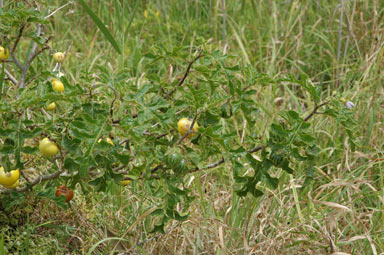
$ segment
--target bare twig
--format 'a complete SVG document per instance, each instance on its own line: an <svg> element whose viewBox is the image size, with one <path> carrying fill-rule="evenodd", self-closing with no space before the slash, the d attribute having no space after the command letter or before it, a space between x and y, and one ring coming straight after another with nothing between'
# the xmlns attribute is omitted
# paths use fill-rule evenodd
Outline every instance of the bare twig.
<svg viewBox="0 0 384 255"><path fill-rule="evenodd" d="M11 51L10 53L12 57L13 61L20 70L23 70L23 66L21 64L17 59L15 53Z"/></svg>
<svg viewBox="0 0 384 255"><path fill-rule="evenodd" d="M266 149L266 145L261 145L257 146L253 149L249 150L248 153L253 153L264 149L265 147Z"/></svg>
<svg viewBox="0 0 384 255"><path fill-rule="evenodd" d="M36 51L37 45L37 43L34 43L31 50L30 55L29 55L25 64L22 68L22 72L21 77L19 81L18 86L19 88L23 88L25 85L25 80L27 72L29 69L32 62L35 58L37 56L45 50L49 48L49 47L47 44L52 37L52 35L45 40L44 45L40 50ZM38 24L38 30L36 35L39 36L40 36L42 27L41 24Z"/></svg>
<svg viewBox="0 0 384 255"><path fill-rule="evenodd" d="M44 46L39 50L35 52L27 62L25 67L26 67L30 68L29 67L31 63L34 59L37 56L43 52L45 50L50 48L48 47L50 46L46 45ZM52 37L50 37L46 40L45 44L49 41Z"/></svg>
<svg viewBox="0 0 384 255"><path fill-rule="evenodd" d="M124 139L120 142L118 143L121 145L122 145L129 141L129 139Z"/></svg>
<svg viewBox="0 0 384 255"><path fill-rule="evenodd" d="M329 101L325 101L327 102L324 102L320 104L315 106L315 107L312 111L308 116L304 118L304 121L308 121L311 117L317 113L318 109L325 105L329 103Z"/></svg>
<svg viewBox="0 0 384 255"><path fill-rule="evenodd" d="M11 52L15 52L17 46L21 38L23 31L25 27L25 24L24 23L20 25L19 32L14 44L14 45Z"/></svg>
<svg viewBox="0 0 384 255"><path fill-rule="evenodd" d="M16 85L18 82L14 76L6 69L5 70L4 69L5 73L11 82ZM0 66L1 68L1 64Z"/></svg>
<svg viewBox="0 0 384 255"><path fill-rule="evenodd" d="M37 47L37 43L35 41L32 46L32 48L29 56L28 59L32 59L31 58L35 53ZM38 24L37 32L36 33L36 37L40 37L42 32L42 25L40 24Z"/></svg>
<svg viewBox="0 0 384 255"><path fill-rule="evenodd" d="M25 192L29 190L32 187L42 182L47 180L51 180L56 178L60 176L61 172L62 174L64 170L61 164L57 163L59 162L57 160L56 163L58 166L59 170L51 174L40 176L36 178L32 181L30 181L29 185L19 189L16 189L17 192Z"/></svg>
<svg viewBox="0 0 384 255"><path fill-rule="evenodd" d="M208 169L213 168L225 162L224 158L222 158L222 159L218 161L207 165L204 169Z"/></svg>
<svg viewBox="0 0 384 255"><path fill-rule="evenodd" d="M61 9L65 7L70 4L72 4L72 1L69 2L62 6L58 8L45 17L45 19L47 19L52 16Z"/></svg>
<svg viewBox="0 0 384 255"><path fill-rule="evenodd" d="M161 165L157 165L157 166L151 169L151 173L153 174L154 173L158 170L163 168L163 166Z"/></svg>
<svg viewBox="0 0 384 255"><path fill-rule="evenodd" d="M29 183L31 183L31 182L27 176L25 175L24 171L20 171L21 176Z"/></svg>
<svg viewBox="0 0 384 255"><path fill-rule="evenodd" d="M182 86L185 80L189 74L192 66L198 59L204 56L202 53L202 50L200 50L198 56L196 57L189 63L185 73L182 79L181 79L176 87L164 96L165 99L169 98L177 89L178 87Z"/></svg>

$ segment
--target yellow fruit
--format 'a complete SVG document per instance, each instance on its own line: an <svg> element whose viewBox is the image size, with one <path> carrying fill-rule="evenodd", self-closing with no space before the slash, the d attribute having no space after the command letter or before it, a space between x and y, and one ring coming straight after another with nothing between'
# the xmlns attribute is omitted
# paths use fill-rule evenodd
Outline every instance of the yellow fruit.
<svg viewBox="0 0 384 255"><path fill-rule="evenodd" d="M119 182L120 185L125 186L129 185L131 180L123 180Z"/></svg>
<svg viewBox="0 0 384 255"><path fill-rule="evenodd" d="M54 61L60 63L64 61L65 57L64 53L60 52L56 52L53 56Z"/></svg>
<svg viewBox="0 0 384 255"><path fill-rule="evenodd" d="M112 145L114 145L113 141L109 138L106 138L106 142Z"/></svg>
<svg viewBox="0 0 384 255"><path fill-rule="evenodd" d="M192 123L192 121L186 118L183 118L179 120L177 124L179 133L183 136L186 134L190 127ZM196 135L196 134L198 130L198 125L197 121L196 121L191 131L188 135L187 138L191 138L192 136Z"/></svg>
<svg viewBox="0 0 384 255"><path fill-rule="evenodd" d="M20 182L18 179L13 185L7 186L4 185L4 187L6 187L8 189L13 189L18 187Z"/></svg>
<svg viewBox="0 0 384 255"><path fill-rule="evenodd" d="M58 80L53 80L52 83L53 90L57 91L58 92L63 92L64 90L64 86L62 82Z"/></svg>
<svg viewBox="0 0 384 255"><path fill-rule="evenodd" d="M13 170L7 173L4 172L4 168L2 167L0 167L0 184L4 186L9 186L7 187L14 185L18 180L19 179L20 173L19 169Z"/></svg>
<svg viewBox="0 0 384 255"><path fill-rule="evenodd" d="M50 104L46 107L46 110L50 111L55 109L56 108L56 104L54 102Z"/></svg>
<svg viewBox="0 0 384 255"><path fill-rule="evenodd" d="M110 144L113 145L114 145L113 141L109 138L106 138L105 141ZM99 144L102 140L102 139L101 137L98 141Z"/></svg>
<svg viewBox="0 0 384 255"><path fill-rule="evenodd" d="M48 139L50 138L44 138L44 139L40 141L39 145L39 149L40 151L44 156L51 157L55 155L59 152L59 149L57 145L53 142Z"/></svg>
<svg viewBox="0 0 384 255"><path fill-rule="evenodd" d="M0 63L2 59L3 60L7 60L9 56L9 50L1 46L0 47Z"/></svg>

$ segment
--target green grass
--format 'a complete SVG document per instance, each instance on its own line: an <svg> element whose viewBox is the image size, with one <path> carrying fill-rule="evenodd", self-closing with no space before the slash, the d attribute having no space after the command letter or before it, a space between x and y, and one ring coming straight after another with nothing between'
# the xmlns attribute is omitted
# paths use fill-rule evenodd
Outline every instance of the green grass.
<svg viewBox="0 0 384 255"><path fill-rule="evenodd" d="M125 188L113 186L112 196L95 193L83 194L78 191L71 208L64 210L45 200L32 210L30 219L1 230L4 239L0 238L0 255L2 247L13 247L14 254L116 254L124 250L131 252L122 254L374 254L384 254L384 228L383 123L383 101L384 1L344 1L344 6L339 6L339 1L267 1L259 0L225 1L226 28L222 23L224 11L221 0L199 0L139 1L137 8L134 1L90 1L90 7L109 29L124 53L119 56L81 6L75 2L56 13L45 28L55 36L51 46L53 50L63 51L72 45L62 71L72 83L80 83L85 72L100 76L103 68L114 78L120 73L126 73L132 82L140 85L152 80L177 80L183 75L187 61L192 59L192 48L203 45L206 51L218 50L233 56L227 60L229 66L238 63L243 67L249 64L259 72L274 77L305 74L329 96L335 90L356 104L355 117L359 124L357 132L362 145L355 152L351 152L346 134L338 128L336 121L319 115L311 120L320 131L316 134L321 142L319 148L325 148L315 162L313 183L303 190L306 169L299 162L295 167L296 174L292 176L280 171L271 174L280 178L281 185L274 191L264 184L259 187L265 194L259 198L249 196L242 198L236 196L231 165L225 165L186 176L194 198L188 220L182 223L172 222L166 227L165 234L150 234L152 223L147 217L156 201L149 195L144 183L137 182ZM279 109L294 109L305 115L313 105L310 99L291 86L280 87L255 85L254 102L261 107L256 126L244 128L244 116L235 116L233 125L241 137L256 132L262 137L268 136L264 129L277 118ZM152 65L144 56L156 51L163 53L165 60ZM41 1L51 11L68 1ZM44 56L45 64L53 66L50 55ZM271 103L277 98L281 98L281 106ZM170 64L174 72L166 74ZM148 17L144 18L144 10L148 10ZM2 222L14 218L8 215ZM224 29L227 45L223 42Z"/></svg>

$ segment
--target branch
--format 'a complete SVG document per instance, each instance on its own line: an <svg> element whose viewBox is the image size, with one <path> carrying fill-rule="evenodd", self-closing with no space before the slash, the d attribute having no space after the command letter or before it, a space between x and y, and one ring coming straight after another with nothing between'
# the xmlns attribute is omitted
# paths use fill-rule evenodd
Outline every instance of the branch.
<svg viewBox="0 0 384 255"><path fill-rule="evenodd" d="M23 70L23 66L21 64L17 59L15 53L11 51L10 53L12 57L13 61L20 70Z"/></svg>
<svg viewBox="0 0 384 255"><path fill-rule="evenodd" d="M19 81L18 88L23 88L26 75L26 71L27 72L32 61L34 57L33 57L35 53L37 46L37 44L38 43L34 42L30 53L24 66L23 67L20 63L18 64L16 63L21 70L22 72L21 77ZM41 24L38 24L38 28L36 33L36 37L40 37L42 28ZM14 52L11 52L11 53L14 58L15 62L17 61L14 55Z"/></svg>
<svg viewBox="0 0 384 255"><path fill-rule="evenodd" d="M329 101L325 101L327 102L324 102L319 105L315 105L315 107L312 111L308 116L304 118L304 121L308 121L311 117L317 113L318 109L325 105L329 103Z"/></svg>
<svg viewBox="0 0 384 255"><path fill-rule="evenodd" d="M45 17L45 19L47 19L52 16L61 9L65 7L70 4L72 4L72 1L69 2L62 6L58 8L54 11Z"/></svg>
<svg viewBox="0 0 384 255"><path fill-rule="evenodd" d="M18 82L14 76L6 69L4 69L5 73L11 82L16 85Z"/></svg>
<svg viewBox="0 0 384 255"><path fill-rule="evenodd" d="M62 174L64 170L62 166L60 165L59 164L57 160L56 162L57 166L58 164L59 170L51 174L49 174L37 177L26 186L22 188L18 189L17 189L14 191L21 192L25 192L27 191L34 186L42 182L47 180L51 180L56 178L60 176L61 172Z"/></svg>
<svg viewBox="0 0 384 255"><path fill-rule="evenodd" d="M14 45L11 52L13 52L11 53L15 52L17 46L21 38L24 28L25 28L25 24L24 23L20 25L19 32L14 44Z"/></svg>
<svg viewBox="0 0 384 255"><path fill-rule="evenodd" d="M248 153L253 153L261 150L267 147L265 146L267 145L261 145L257 146L253 149L249 150Z"/></svg>
<svg viewBox="0 0 384 255"><path fill-rule="evenodd" d="M163 97L166 99L172 95L177 89L178 87L182 86L185 80L190 72L190 70L193 64L200 58L204 56L202 53L202 50L200 50L198 56L196 57L189 63L185 73L183 77L180 81L176 87Z"/></svg>
<svg viewBox="0 0 384 255"><path fill-rule="evenodd" d="M207 165L204 169L208 169L213 168L225 162L224 158L222 158L222 159L218 161Z"/></svg>
<svg viewBox="0 0 384 255"><path fill-rule="evenodd" d="M37 56L43 52L44 50L49 49L49 46L47 44L52 37L52 35L45 40L44 45L40 50L36 51L37 43L34 43L30 54L24 66L23 68L22 66L22 73L18 86L19 88L23 88L25 85L25 80L27 72L29 69L31 64L35 58ZM37 35L38 36L40 35L41 31L41 24L39 24Z"/></svg>

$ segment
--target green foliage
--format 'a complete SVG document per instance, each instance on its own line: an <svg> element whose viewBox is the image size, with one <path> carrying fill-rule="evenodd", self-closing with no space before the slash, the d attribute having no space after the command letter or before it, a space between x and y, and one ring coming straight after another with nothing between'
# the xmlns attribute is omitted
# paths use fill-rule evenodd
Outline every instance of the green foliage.
<svg viewBox="0 0 384 255"><path fill-rule="evenodd" d="M187 178L197 172L226 164L231 166L236 194L244 198L249 193L255 197L262 196L267 188L274 189L279 187L280 169L291 175L301 174L295 169L299 167L306 169L307 185L314 176L313 166L322 148L317 135L318 129L312 120L316 118L333 118L344 130L353 151L356 146L353 112L345 107L338 95L329 97L305 75L298 78L293 75L275 77L258 71L251 65L232 64L238 58L211 47L202 39L197 39L202 43L192 47L168 45L158 45L139 55L143 57L130 69L98 65L93 72L87 68L81 69L80 78L75 81L67 76L60 78L65 87L65 92L61 94L52 90L50 81L57 73L46 70L29 85L23 88L4 82L4 67L8 67L8 63L3 63L0 81L2 91L10 91L0 103L0 152L4 169L26 168L31 158L35 166L43 169L34 178L58 172L57 178L35 185L23 183L39 197L54 200L63 208L67 208L63 197L54 197L54 187L63 182L73 188L80 187L83 193L94 191L111 194L114 186L125 177L133 180L141 190L153 198L153 207L158 208L149 216L154 218L153 232L164 232L164 228L169 220L183 221L187 219L190 205L195 199L187 185ZM272 116L269 109L258 104L257 98L261 88L293 90L300 97L309 99L313 107L282 109L271 125L266 127L264 137L259 134L264 131L257 124L268 116ZM10 43L15 40L15 33L21 24L45 23L40 13L19 5L14 9L0 11L2 22L1 31ZM198 135L191 139L180 140L176 124L183 116L193 119L196 115L199 126ZM61 154L53 159L41 158L36 144L47 136L59 145ZM110 32L84 1L78 0L118 53L120 49ZM179 79L170 79L164 70L173 62L177 73L187 78L182 84ZM146 79L133 79L139 71L138 63L146 70ZM51 102L55 102L58 106L55 112L48 113L43 109ZM237 133L237 123L246 123L242 138ZM20 46L15 51L20 55L27 51ZM17 68L10 66L18 78L22 78ZM26 37L43 45L42 39ZM13 201L4 199L7 205L12 205ZM111 138L113 145L104 139ZM203 56L197 57L201 50ZM43 54L35 58L44 58ZM17 194L17 190L9 193Z"/></svg>

